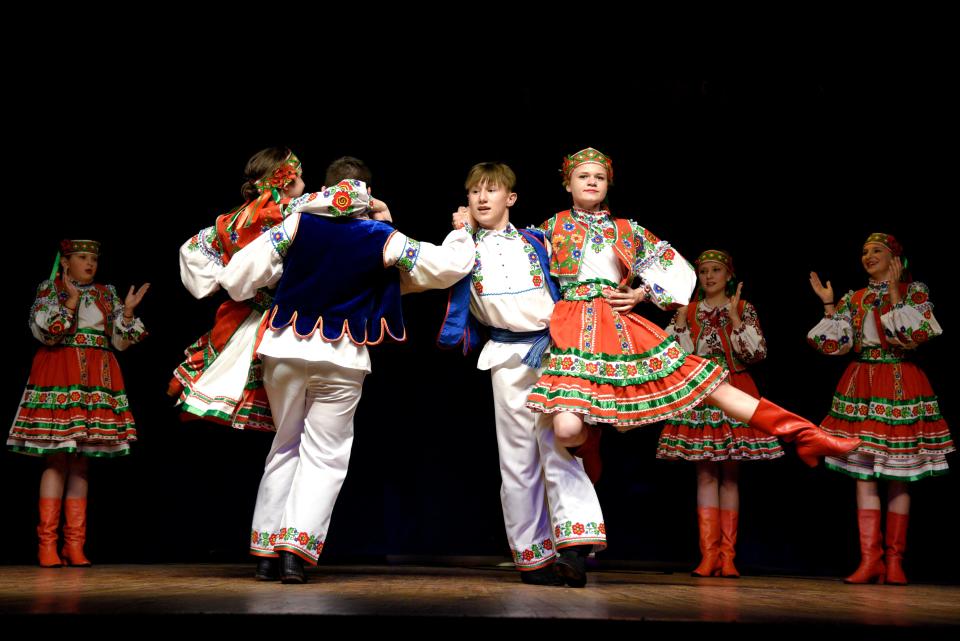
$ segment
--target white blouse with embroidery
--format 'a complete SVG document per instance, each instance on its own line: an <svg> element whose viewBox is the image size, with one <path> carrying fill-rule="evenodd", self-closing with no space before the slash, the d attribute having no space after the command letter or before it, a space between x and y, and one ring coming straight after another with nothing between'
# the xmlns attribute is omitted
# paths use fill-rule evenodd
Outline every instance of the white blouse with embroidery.
<svg viewBox="0 0 960 641"><path fill-rule="evenodd" d="M702 328L695 347L693 343L689 325L677 330L676 323L676 314L666 329L667 334L676 338L685 351L704 357L717 356L725 356L720 336L732 322L729 317L729 301L720 306L713 306L705 301L698 301L697 306L697 320ZM730 334L730 345L734 356L742 364L756 363L764 359L767 354L766 341L761 329L755 308L749 302L745 302L741 319L742 323L739 329L732 330ZM685 309L677 312L687 314Z"/></svg>
<svg viewBox="0 0 960 641"><path fill-rule="evenodd" d="M669 309L689 302L697 282L696 273L687 261L667 242L659 239L654 242L650 239L655 237L634 221L629 221L634 235L633 244L642 247L642 254L636 256L630 275L615 253L612 245L617 241L616 234L603 233L614 225L609 215L600 216L573 209L574 219L589 225L588 236L584 243L579 273L576 277L560 276L561 285L593 279L603 279L618 283L628 276L640 279L648 292L648 299L662 309ZM541 226L551 236L555 220L554 216Z"/></svg>
<svg viewBox="0 0 960 641"><path fill-rule="evenodd" d="M115 289L113 285L106 285L107 295L112 297L114 301L109 317L105 319L103 313L96 303L97 299L101 294L93 285L77 285L80 295L75 313L71 313L60 301L53 282L48 280L41 283L31 311L29 327L33 336L46 345L56 345L64 339L66 330L76 325L77 329L88 329L104 332L107 324L112 325L111 343L114 348L121 351L141 340L146 334L142 321L136 317L128 324L123 319L124 306Z"/></svg>
<svg viewBox="0 0 960 641"><path fill-rule="evenodd" d="M933 314L933 305L929 299L929 290L925 284L915 281L910 283L900 303L880 316L880 322L888 344L906 349L914 349L931 338L942 334L942 329ZM851 289L838 303L833 315L824 317L808 334L808 341L819 351L828 355L840 355L848 353L854 347L855 331L853 323L854 311L851 306L854 293ZM885 303L884 298L888 296L889 283L871 280L863 299L869 309L863 319L860 338L862 347L876 347L881 345L880 332L870 308Z"/></svg>
<svg viewBox="0 0 960 641"><path fill-rule="evenodd" d="M504 230L480 229L475 236L476 247L471 292L470 311L483 325L518 332L540 331L548 327L554 304L545 280L549 276L543 272L534 249L509 222ZM530 348L529 344L511 344L488 341L481 351L477 368L485 371L514 359L521 360Z"/></svg>

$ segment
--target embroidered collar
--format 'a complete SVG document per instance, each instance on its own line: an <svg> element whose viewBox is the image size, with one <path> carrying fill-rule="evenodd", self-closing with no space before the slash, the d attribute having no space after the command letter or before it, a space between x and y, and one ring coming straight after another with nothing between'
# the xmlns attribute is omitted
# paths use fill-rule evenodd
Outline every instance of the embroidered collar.
<svg viewBox="0 0 960 641"><path fill-rule="evenodd" d="M497 230L482 228L478 230L475 236L475 240L478 242L489 236L500 236L509 239L515 239L520 238L520 233L509 221L503 230Z"/></svg>
<svg viewBox="0 0 960 641"><path fill-rule="evenodd" d="M706 312L711 312L715 310L727 308L730 303L729 299L725 302L719 305L714 306L709 303L704 299L699 302L702 309Z"/></svg>
<svg viewBox="0 0 960 641"><path fill-rule="evenodd" d="M613 245L617 236L616 226L608 210L603 209L597 212L589 212L574 207L570 210L573 218L588 229L586 237L590 244L590 248L596 253L601 253L605 248Z"/></svg>
<svg viewBox="0 0 960 641"><path fill-rule="evenodd" d="M589 212L572 206L571 211L572 216L578 221L588 226L602 223L610 218L610 210L602 209L596 212Z"/></svg>
<svg viewBox="0 0 960 641"><path fill-rule="evenodd" d="M355 216L361 216L369 211L371 198L366 185L363 181L350 179L342 181L335 186L326 188L323 192L306 193L291 201L289 205L289 215L296 213L305 213L328 217Z"/></svg>
<svg viewBox="0 0 960 641"><path fill-rule="evenodd" d="M869 279L868 288L872 291L876 291L881 293L885 293L889 288L889 281L878 281L873 279Z"/></svg>

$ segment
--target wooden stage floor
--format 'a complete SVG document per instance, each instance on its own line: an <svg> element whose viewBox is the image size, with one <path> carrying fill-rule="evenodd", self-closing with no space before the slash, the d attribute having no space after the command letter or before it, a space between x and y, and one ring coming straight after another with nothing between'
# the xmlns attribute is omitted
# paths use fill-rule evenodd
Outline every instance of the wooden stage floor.
<svg viewBox="0 0 960 641"><path fill-rule="evenodd" d="M0 566L0 616L5 620L43 618L45 623L74 624L78 618L104 621L104 617L128 617L172 624L202 616L208 622L223 622L224 630L256 628L267 620L273 630L280 614L292 625L311 622L349 624L351 630L365 625L411 627L428 624L463 628L502 626L516 629L528 626L551 633L577 626L675 628L737 624L737 634L778 630L832 630L874 635L917 633L919 628L950 628L960 625L960 585L846 586L838 579L786 577L745 577L738 580L693 578L688 575L637 571L594 571L586 588L524 586L513 569L498 567L446 567L375 565L327 566L308 570L309 582L303 586L254 581L252 564L101 565L86 569L44 569L26 566Z"/></svg>

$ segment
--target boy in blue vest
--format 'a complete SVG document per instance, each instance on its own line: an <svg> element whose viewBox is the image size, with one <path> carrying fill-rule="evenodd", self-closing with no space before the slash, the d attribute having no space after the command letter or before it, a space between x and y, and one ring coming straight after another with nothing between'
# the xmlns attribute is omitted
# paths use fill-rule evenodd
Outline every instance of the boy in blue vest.
<svg viewBox="0 0 960 641"><path fill-rule="evenodd" d="M506 164L489 162L475 165L467 175L468 214L462 207L459 218L465 226L475 222L475 260L471 274L451 288L448 314L438 340L440 346L453 347L462 341L464 353L480 344L479 323L487 327L490 336L479 356L478 369L491 371L502 483L501 496L507 538L523 583L583 587L586 582L585 558L591 551L606 548L605 526L594 487L578 459L556 443L550 420L540 417L525 406L528 393L539 377L541 357L549 344L549 321L560 290L549 276L549 246L540 230L517 229L509 222L509 211L516 201L514 172Z"/></svg>
<svg viewBox="0 0 960 641"><path fill-rule="evenodd" d="M277 285L274 304L261 325L263 337L257 348L264 365L264 381L277 431L260 484L251 533L251 554L260 558L256 577L264 580L280 578L284 583L305 583L303 560L315 565L322 550L334 504L346 475L353 438L353 417L360 398L363 380L371 368L367 347L388 340L404 341L406 336L400 303L401 292L448 287L470 272L473 262L473 242L467 230L452 231L441 246L417 242L369 215L388 216L385 204L370 197L367 186L371 175L363 162L346 156L328 167L324 191L304 195L290 203L291 215L235 255L218 280L236 301L245 299L264 286Z"/></svg>

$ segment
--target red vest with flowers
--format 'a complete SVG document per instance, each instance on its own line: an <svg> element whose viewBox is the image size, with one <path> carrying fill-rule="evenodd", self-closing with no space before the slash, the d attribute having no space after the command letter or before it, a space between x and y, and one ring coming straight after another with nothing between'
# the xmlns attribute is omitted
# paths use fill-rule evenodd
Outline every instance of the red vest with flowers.
<svg viewBox="0 0 960 641"><path fill-rule="evenodd" d="M550 274L555 277L575 277L579 274L583 258L583 252L590 230L588 226L574 217L571 209L556 214L551 236L553 251L550 266ZM636 254L636 248L633 230L629 220L611 217L614 227L604 230L605 240L613 240L612 246L617 257L626 268L627 274L623 282L630 282Z"/></svg>

